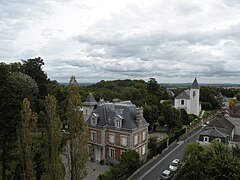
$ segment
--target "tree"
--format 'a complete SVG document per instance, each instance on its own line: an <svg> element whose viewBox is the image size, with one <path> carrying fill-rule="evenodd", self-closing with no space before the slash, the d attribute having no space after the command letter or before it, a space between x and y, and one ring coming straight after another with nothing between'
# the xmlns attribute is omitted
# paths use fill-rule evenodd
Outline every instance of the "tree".
<svg viewBox="0 0 240 180"><path fill-rule="evenodd" d="M158 142L157 137L155 136L153 136L149 138L148 142L148 146L150 150L150 154L151 153L157 150Z"/></svg>
<svg viewBox="0 0 240 180"><path fill-rule="evenodd" d="M180 115L179 111L174 108L173 108L170 106L164 106L163 109L163 114L165 121L165 122L168 127L170 131L174 128L178 128L182 127L182 123L180 119Z"/></svg>
<svg viewBox="0 0 240 180"><path fill-rule="evenodd" d="M194 179L198 180L203 179L240 179L240 162L239 158L234 156L231 149L227 146L222 143L216 141L206 145L201 145L196 142L188 145L185 151L184 158L185 164L180 174L179 175L178 179Z"/></svg>
<svg viewBox="0 0 240 180"><path fill-rule="evenodd" d="M140 162L140 158L138 153L134 150L128 150L128 151L122 154L120 158L120 165L121 167L126 169L131 168L135 168L139 166Z"/></svg>
<svg viewBox="0 0 240 180"><path fill-rule="evenodd" d="M46 161L47 171L47 175L44 176L51 178L49 179L54 180L64 179L63 166L60 159L60 154L59 152L61 141L62 136L61 131L61 122L56 110L56 106L57 102L55 97L51 95L47 95L45 99L45 109L47 113L46 122L46 146L45 144L46 150L46 157L47 163Z"/></svg>
<svg viewBox="0 0 240 180"><path fill-rule="evenodd" d="M149 78L149 80L147 84L148 84L148 91L151 93L158 94L159 90L159 86L155 78Z"/></svg>
<svg viewBox="0 0 240 180"><path fill-rule="evenodd" d="M87 126L84 120L82 112L79 112L77 107L82 105L81 98L78 91L78 88L76 80L74 76L72 76L69 83L67 93L68 91L67 98L67 102L66 115L68 123L69 132L70 140L69 144L70 156L69 160L70 162L70 166L71 180L78 180L83 178L86 176L86 172L85 165L88 158L87 147L88 140L87 131Z"/></svg>
<svg viewBox="0 0 240 180"><path fill-rule="evenodd" d="M39 88L39 94L42 99L46 96L48 91L47 86L48 83L47 76L43 70L42 69L43 64L44 66L44 62L42 58L40 57L37 58L25 60L22 60L23 64L22 67L22 71L23 73L28 75L32 77L37 83Z"/></svg>
<svg viewBox="0 0 240 180"><path fill-rule="evenodd" d="M1 65L1 73L0 99L0 129L1 127L0 136L1 142L0 146L2 171L2 179L12 178L20 173L16 172L20 169L16 165L20 163L19 161L18 140L17 131L21 117L21 106L24 98L28 98L32 103L34 98L38 93L38 87L35 81L29 76L25 74L17 72L10 72L10 69L8 65Z"/></svg>
<svg viewBox="0 0 240 180"><path fill-rule="evenodd" d="M18 132L19 139L20 143L20 154L21 158L22 174L22 179L25 180L34 180L35 178L34 168L33 163L33 152L32 148L33 134L36 127L37 120L37 116L30 108L30 103L26 97L23 101L21 113L21 117L20 126Z"/></svg>

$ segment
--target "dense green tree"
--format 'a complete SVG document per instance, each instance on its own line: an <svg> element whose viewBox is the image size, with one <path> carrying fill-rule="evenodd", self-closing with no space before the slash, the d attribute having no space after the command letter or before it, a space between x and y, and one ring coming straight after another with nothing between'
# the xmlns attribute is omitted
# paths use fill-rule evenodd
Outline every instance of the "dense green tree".
<svg viewBox="0 0 240 180"><path fill-rule="evenodd" d="M19 122L21 118L21 114L20 114L22 102L24 98L28 98L32 103L34 96L38 94L38 87L34 80L29 76L19 72L10 72L10 67L4 64L1 68L2 77L1 80L1 85L0 89L1 93L0 113L0 125L1 131L0 135L1 143L0 147L2 167L2 175L3 179L11 178L16 174L15 170L20 170L16 166L19 161L19 157L17 149L18 146L17 141L18 140L17 135L17 129L19 125Z"/></svg>
<svg viewBox="0 0 240 180"><path fill-rule="evenodd" d="M160 86L158 84L156 79L154 78L150 78L147 84L148 84L148 90L150 93L157 94L159 93L159 88Z"/></svg>
<svg viewBox="0 0 240 180"><path fill-rule="evenodd" d="M82 112L79 112L77 107L82 105L80 94L79 95L77 83L75 77L72 76L69 83L67 92L67 106L66 111L67 111L66 115L68 124L69 132L69 138L70 136L69 145L70 156L69 158L70 162L70 166L71 180L78 180L84 178L86 175L86 171L85 167L87 159L88 159L87 146L88 141L87 126L84 120Z"/></svg>
<svg viewBox="0 0 240 180"><path fill-rule="evenodd" d="M156 151L157 150L158 142L157 137L153 136L149 138L148 143L148 148L150 149L150 153Z"/></svg>
<svg viewBox="0 0 240 180"><path fill-rule="evenodd" d="M60 151L59 153L62 135L61 132L61 124L60 119L57 113L56 106L57 102L55 97L51 95L47 95L45 101L45 109L47 113L46 122L46 139L45 143L46 155L46 164L47 170L45 176L45 177L50 179L53 180L59 180L64 179L63 165L62 164L60 158Z"/></svg>
<svg viewBox="0 0 240 180"><path fill-rule="evenodd" d="M37 121L37 116L30 108L30 103L26 97L23 101L21 113L21 119L19 128L18 133L20 144L20 148L21 166L22 172L21 179L26 180L33 180L35 179L35 175L33 161L33 157L34 157L32 148L33 144L33 134L35 130Z"/></svg>
<svg viewBox="0 0 240 180"><path fill-rule="evenodd" d="M22 60L22 71L23 73L28 75L32 77L36 82L37 83L39 88L39 92L40 98L44 99L45 95L46 96L48 92L47 86L48 88L48 81L47 76L43 70L42 67L44 64L44 62L42 58L40 57L37 58L25 60Z"/></svg>
<svg viewBox="0 0 240 180"><path fill-rule="evenodd" d="M178 179L182 179L186 180L194 179L198 180L203 179L240 179L240 159L234 156L231 149L227 146L222 143L216 141L208 145L201 145L196 142L188 145L185 151L184 158L185 164L178 178Z"/></svg>
<svg viewBox="0 0 240 180"><path fill-rule="evenodd" d="M163 116L165 120L165 122L170 131L174 128L180 128L182 127L182 123L180 118L180 114L179 111L171 106L164 106L163 109Z"/></svg>
<svg viewBox="0 0 240 180"><path fill-rule="evenodd" d="M123 168L121 169L127 168L125 169L131 168L135 168L139 166L140 162L140 158L138 153L134 150L128 150L128 151L122 154L119 161L120 161L120 166Z"/></svg>

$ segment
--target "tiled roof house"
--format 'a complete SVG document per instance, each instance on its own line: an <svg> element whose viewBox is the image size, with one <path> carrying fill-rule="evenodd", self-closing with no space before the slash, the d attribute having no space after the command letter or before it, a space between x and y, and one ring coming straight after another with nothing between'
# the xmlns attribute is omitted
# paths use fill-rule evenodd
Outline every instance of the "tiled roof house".
<svg viewBox="0 0 240 180"><path fill-rule="evenodd" d="M143 108L137 108L135 104L130 101L118 101L115 103L106 102L102 99L97 103L92 94L89 94L86 100L83 104L83 114L86 121L88 125L89 148L89 152L91 159L97 161L104 160L108 163L115 164L120 157L120 155L130 149L137 151L142 159L146 158L147 153L148 137L148 124L143 116Z"/></svg>

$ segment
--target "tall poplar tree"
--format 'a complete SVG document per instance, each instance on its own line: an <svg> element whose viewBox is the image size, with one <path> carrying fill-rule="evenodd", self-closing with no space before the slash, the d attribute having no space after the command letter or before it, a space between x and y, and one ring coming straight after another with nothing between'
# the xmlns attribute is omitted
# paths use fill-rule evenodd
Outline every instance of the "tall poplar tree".
<svg viewBox="0 0 240 180"><path fill-rule="evenodd" d="M71 180L76 180L83 179L86 175L86 163L88 158L87 145L88 141L87 130L87 126L84 120L82 112L79 111L77 107L82 106L81 98L78 90L78 86L76 80L74 76L72 76L69 83L67 93L67 102L66 113L68 124L70 140L69 143L69 155L70 155L69 159L70 163L69 162L70 167L69 168L70 170Z"/></svg>
<svg viewBox="0 0 240 180"><path fill-rule="evenodd" d="M20 126L18 132L18 134L20 142L20 147L21 165L22 169L21 170L22 174L21 176L23 180L33 180L35 179L35 175L33 163L33 153L32 149L33 133L36 127L37 120L37 116L30 108L30 103L26 97L23 101L21 113L21 117Z"/></svg>
<svg viewBox="0 0 240 180"><path fill-rule="evenodd" d="M47 128L46 133L46 146L45 144L46 150L46 159L47 173L45 178L48 178L52 180L59 180L64 179L64 172L63 166L60 159L60 153L59 153L62 136L61 131L61 123L58 113L57 115L56 106L57 102L55 97L51 95L47 95L45 99L45 109L47 113L46 118L46 124Z"/></svg>

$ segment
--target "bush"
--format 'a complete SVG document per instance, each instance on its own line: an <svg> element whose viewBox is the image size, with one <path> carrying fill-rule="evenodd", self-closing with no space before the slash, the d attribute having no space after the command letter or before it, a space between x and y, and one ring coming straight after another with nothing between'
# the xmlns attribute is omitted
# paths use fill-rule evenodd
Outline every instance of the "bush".
<svg viewBox="0 0 240 180"><path fill-rule="evenodd" d="M212 104L208 102L201 102L202 109L203 109L208 111L213 109Z"/></svg>
<svg viewBox="0 0 240 180"><path fill-rule="evenodd" d="M100 160L99 164L100 163L102 165L104 165L104 160Z"/></svg>

